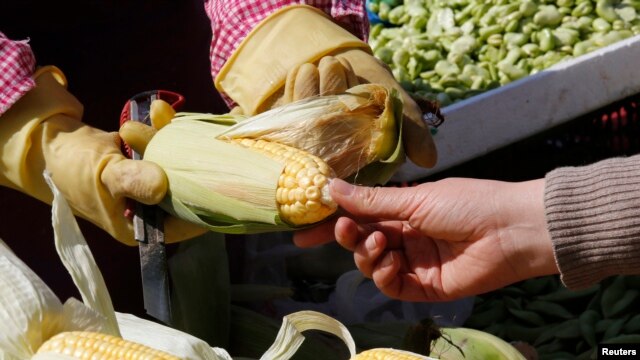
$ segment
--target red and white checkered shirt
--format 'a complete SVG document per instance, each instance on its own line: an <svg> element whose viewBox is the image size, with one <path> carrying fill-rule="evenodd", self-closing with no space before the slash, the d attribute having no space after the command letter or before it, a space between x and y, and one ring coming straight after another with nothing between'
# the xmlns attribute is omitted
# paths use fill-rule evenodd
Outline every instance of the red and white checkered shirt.
<svg viewBox="0 0 640 360"><path fill-rule="evenodd" d="M212 39L210 50L211 70L214 79L226 61L241 42L256 25L266 17L280 8L294 4L305 4L316 7L329 15L339 24L361 39L366 41L369 33L369 24L366 12L364 0L205 0L205 10L211 21ZM231 107L234 102L223 94L224 101Z"/></svg>
<svg viewBox="0 0 640 360"><path fill-rule="evenodd" d="M0 116L23 95L34 87L35 83L31 76L35 68L35 58L27 41L13 41L9 39L0 31Z"/></svg>
<svg viewBox="0 0 640 360"><path fill-rule="evenodd" d="M306 4L320 9L332 17L335 21L361 39L366 41L368 36L369 24L365 8L364 0L205 0L205 10L211 21L212 32L213 36L210 49L211 73L214 78L235 49L251 30L263 19L280 8L294 4ZM36 85L31 77L35 68L35 58L27 41L11 41L0 31L0 115L4 112L23 95ZM230 107L234 104L229 98L224 99Z"/></svg>

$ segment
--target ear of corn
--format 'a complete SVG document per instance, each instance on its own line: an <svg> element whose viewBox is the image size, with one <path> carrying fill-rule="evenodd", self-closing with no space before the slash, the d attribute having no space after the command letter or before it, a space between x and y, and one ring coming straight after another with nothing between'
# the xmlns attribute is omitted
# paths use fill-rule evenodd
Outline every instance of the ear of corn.
<svg viewBox="0 0 640 360"><path fill-rule="evenodd" d="M166 360L179 360L179 358L168 353L117 337L100 333L81 331L59 333L52 337L43 344L36 353L41 354L54 354L63 355L79 359L120 359L124 360L131 359Z"/></svg>
<svg viewBox="0 0 640 360"><path fill-rule="evenodd" d="M285 230L319 221L332 214L338 208L328 195L328 180L332 175L332 171L321 159L297 149L276 143L248 139L240 140L216 140L216 136L225 126L212 123L185 119L171 123L157 133L146 148L145 159L159 164L165 171L170 183L168 195L161 205L170 212L182 218L207 227L215 231L229 233L246 233ZM180 145L179 150L171 146Z"/></svg>
<svg viewBox="0 0 640 360"><path fill-rule="evenodd" d="M241 139L231 141L244 147L266 155L277 162L286 164L279 176L276 192L276 201L281 220L293 225L305 225L320 221L333 213L337 207L328 194L328 178L332 175L332 171L324 161L301 150L274 142L262 140Z"/></svg>
<svg viewBox="0 0 640 360"><path fill-rule="evenodd" d="M164 169L169 181L169 191L161 206L174 215L218 232L229 233L254 233L295 229L322 221L335 212L337 207L328 194L328 180L335 176L342 178L360 173L367 164L381 164L371 178L389 177L390 173L380 168L394 169L405 160L400 139L401 107L394 103L398 95L382 86L369 84L352 88L348 94L312 98L280 107L250 118L229 115L179 114L152 138L144 152L144 159L157 163Z"/></svg>
<svg viewBox="0 0 640 360"><path fill-rule="evenodd" d="M427 360L431 358L406 351L389 348L376 348L364 351L351 358L351 360Z"/></svg>

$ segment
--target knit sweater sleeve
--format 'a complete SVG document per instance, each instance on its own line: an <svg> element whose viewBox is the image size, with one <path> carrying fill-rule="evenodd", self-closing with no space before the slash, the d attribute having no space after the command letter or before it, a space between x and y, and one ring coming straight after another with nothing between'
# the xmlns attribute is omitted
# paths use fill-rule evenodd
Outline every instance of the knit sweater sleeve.
<svg viewBox="0 0 640 360"><path fill-rule="evenodd" d="M545 195L546 217L552 240L556 261L560 270L563 283L569 288L578 289L590 286L609 276L620 275L640 274L640 155L630 157L609 159L588 166L559 168L546 174Z"/></svg>

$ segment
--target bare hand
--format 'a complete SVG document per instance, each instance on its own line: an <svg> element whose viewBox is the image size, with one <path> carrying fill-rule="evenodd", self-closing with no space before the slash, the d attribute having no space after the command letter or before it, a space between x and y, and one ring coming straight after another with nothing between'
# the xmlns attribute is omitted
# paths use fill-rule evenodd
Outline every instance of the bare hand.
<svg viewBox="0 0 640 360"><path fill-rule="evenodd" d="M490 291L524 279L558 272L549 235L546 226L543 200L544 180L515 183L470 179L446 179L409 188L374 188L353 186L341 180L331 180L331 196L348 214L333 221L296 234L294 240L298 246L307 247L329 242L335 238L343 247L353 251L356 264L363 274L373 279L382 292L389 296L409 301L447 301Z"/></svg>

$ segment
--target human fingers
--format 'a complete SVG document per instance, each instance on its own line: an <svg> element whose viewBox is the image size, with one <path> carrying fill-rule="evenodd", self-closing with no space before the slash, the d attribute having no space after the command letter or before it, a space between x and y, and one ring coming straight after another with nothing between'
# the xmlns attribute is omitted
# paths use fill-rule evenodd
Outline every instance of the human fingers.
<svg viewBox="0 0 640 360"><path fill-rule="evenodd" d="M304 63L288 72L285 82L284 92L281 101L284 104L303 99L309 97L319 95L319 73L317 68L315 65L308 63Z"/></svg>
<svg viewBox="0 0 640 360"><path fill-rule="evenodd" d="M149 115L151 126L138 121L127 121L122 124L119 130L119 134L123 141L132 149L140 154L144 154L148 144L158 131L171 122L175 116L176 112L170 104L165 101L160 99L156 99L150 103Z"/></svg>
<svg viewBox="0 0 640 360"><path fill-rule="evenodd" d="M314 96L323 95L333 95L343 93L349 88L358 84L358 80L350 64L346 61L338 59L332 56L326 56L321 58L317 65L309 63L305 63L290 70L287 74L283 93L280 103L284 104Z"/></svg>
<svg viewBox="0 0 640 360"><path fill-rule="evenodd" d="M136 161L123 158L119 161L112 161L107 164L101 174L101 180L111 194L114 198L127 197L144 204L156 204L160 202L165 195L168 187L168 181L164 172L158 165L147 161Z"/></svg>
<svg viewBox="0 0 640 360"><path fill-rule="evenodd" d="M165 173L158 165L144 160L138 161L123 158L121 161L112 161L105 167L101 175L101 180L111 194L115 198L129 198L141 203L149 205L158 204L164 197L166 193L168 184ZM169 243L185 240L202 234L208 230L202 227L168 215L165 219L164 228L166 240Z"/></svg>
<svg viewBox="0 0 640 360"><path fill-rule="evenodd" d="M372 274L372 278L376 286L386 295L392 298L408 301L416 301L435 300L429 299L424 290L421 282L416 274L405 270L407 267L403 255L400 251L395 250L384 253L382 258L375 266Z"/></svg>
<svg viewBox="0 0 640 360"><path fill-rule="evenodd" d="M320 76L319 91L321 95L333 95L345 92L349 87L346 70L338 60L332 56L325 56L318 62L318 71Z"/></svg>
<svg viewBox="0 0 640 360"><path fill-rule="evenodd" d="M293 234L293 241L296 246L303 248L313 247L325 244L335 240L334 230L337 219L332 219L310 228L297 231Z"/></svg>
<svg viewBox="0 0 640 360"><path fill-rule="evenodd" d="M115 166L107 167L102 175L103 180L112 193L132 199L145 204L156 204L160 202L166 193L167 185L166 176L160 167L155 164L145 161L133 161L128 159L118 162ZM156 98L150 105L149 115L151 126L137 121L125 121L119 129L119 134L123 141L132 149L138 153L143 155L148 144L158 131L171 122L175 116L175 111L171 105L165 101ZM172 216L166 216L164 223L165 242L169 243L186 240L205 233L207 229Z"/></svg>
<svg viewBox="0 0 640 360"><path fill-rule="evenodd" d="M156 99L151 102L149 111L149 115L151 124L155 129L159 130L171 122L175 116L176 112L174 108L167 102L160 99Z"/></svg>
<svg viewBox="0 0 640 360"><path fill-rule="evenodd" d="M374 232L381 232L385 237L387 241L386 246L390 248L397 249L402 247L402 239L405 223L398 221L386 221L367 223L362 223L348 217L340 217L335 224L335 237L338 243L343 247L351 251L355 251L358 244L364 239L368 237Z"/></svg>
<svg viewBox="0 0 640 360"><path fill-rule="evenodd" d="M429 127L422 118L422 112L420 108L407 92L406 92L393 76L388 66L367 52L357 49L349 49L333 55L337 58L344 59L348 61L351 65L360 82L381 84L386 86L395 88L401 96L403 101L403 113L404 117L403 126L403 138L404 148L407 155L413 163L421 167L430 168L435 165L437 158L437 151L431 135Z"/></svg>
<svg viewBox="0 0 640 360"><path fill-rule="evenodd" d="M414 188L410 189L405 188L383 187L368 187L352 185L345 181L340 179L333 179L330 184L330 193L332 198L342 209L356 217L374 218L383 219L399 220L403 221L407 220L420 205L422 197L419 191Z"/></svg>
<svg viewBox="0 0 640 360"><path fill-rule="evenodd" d="M347 88L350 88L360 84L360 82L358 78L356 73L351 64L347 59L342 57L337 57L338 60L342 65L346 79L347 83Z"/></svg>
<svg viewBox="0 0 640 360"><path fill-rule="evenodd" d="M373 275L373 271L381 256L384 252L387 244L386 238L382 232L374 231L362 241L357 244L354 251L354 261L359 270L367 277L371 278Z"/></svg>
<svg viewBox="0 0 640 360"><path fill-rule="evenodd" d="M352 219L348 217L341 217L335 222L334 232L334 236L336 240L340 245L346 249L351 251L355 251L357 245L360 239L364 238L368 235L369 231L363 229Z"/></svg>
<svg viewBox="0 0 640 360"><path fill-rule="evenodd" d="M334 218L310 228L296 231L293 236L294 245L304 248L312 247L328 243L337 239L342 246L351 251L355 249L356 242L360 238L364 238L371 232L373 228L366 228L358 224L353 220L348 217L334 217Z"/></svg>
<svg viewBox="0 0 640 360"><path fill-rule="evenodd" d="M144 154L145 151L148 144L157 132L157 130L153 127L140 122L132 121L125 121L119 129L119 134L123 141L133 150L140 154Z"/></svg>

